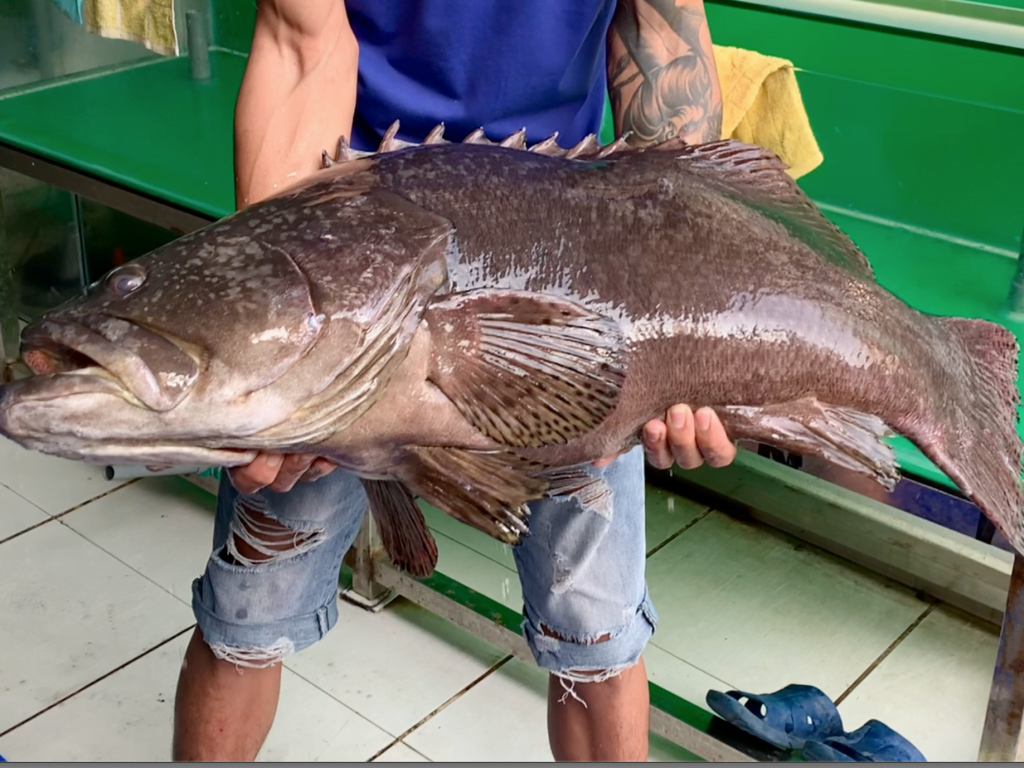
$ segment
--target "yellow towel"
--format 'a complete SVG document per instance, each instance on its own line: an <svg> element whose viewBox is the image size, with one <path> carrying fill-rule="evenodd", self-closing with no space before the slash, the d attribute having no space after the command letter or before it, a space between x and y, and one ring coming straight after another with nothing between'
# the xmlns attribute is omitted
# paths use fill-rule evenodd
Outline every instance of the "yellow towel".
<svg viewBox="0 0 1024 768"><path fill-rule="evenodd" d="M816 168L824 159L810 126L797 83L793 64L786 60L735 47L714 46L714 54L723 96L723 137L763 146L778 155L789 167L789 176L798 178Z"/></svg>
<svg viewBox="0 0 1024 768"><path fill-rule="evenodd" d="M104 37L134 41L161 55L174 56L179 52L178 38L175 26L173 0L84 0L81 6L82 22L89 31Z"/></svg>

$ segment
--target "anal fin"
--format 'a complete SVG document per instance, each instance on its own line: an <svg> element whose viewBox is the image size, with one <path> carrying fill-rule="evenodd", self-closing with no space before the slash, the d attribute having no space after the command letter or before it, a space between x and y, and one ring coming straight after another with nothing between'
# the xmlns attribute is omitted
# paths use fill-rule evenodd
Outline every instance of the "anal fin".
<svg viewBox="0 0 1024 768"><path fill-rule="evenodd" d="M406 450L413 461L403 465L402 482L414 493L453 517L507 544L516 544L527 530L528 502L544 498L549 482L538 476L542 468L510 452L501 451L487 452L441 447L407 446Z"/></svg>
<svg viewBox="0 0 1024 768"><path fill-rule="evenodd" d="M821 403L812 397L795 401L762 406L723 406L714 408L732 440L749 439L807 456L816 456L848 469L854 470L873 478L890 491L900 477L893 449L881 440L894 434L883 420L876 416L852 409Z"/></svg>
<svg viewBox="0 0 1024 768"><path fill-rule="evenodd" d="M400 482L364 479L363 484L369 500L369 505L380 534L383 545L395 567L417 578L428 578L436 567L438 556L436 543L428 529L421 510L416 505L414 497Z"/></svg>

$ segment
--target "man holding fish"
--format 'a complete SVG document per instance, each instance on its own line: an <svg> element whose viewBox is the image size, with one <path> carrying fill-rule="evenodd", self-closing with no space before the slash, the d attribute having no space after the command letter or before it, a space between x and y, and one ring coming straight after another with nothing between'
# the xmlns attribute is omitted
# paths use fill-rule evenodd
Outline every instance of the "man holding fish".
<svg viewBox="0 0 1024 768"><path fill-rule="evenodd" d="M692 144L720 138L721 96L702 0L346 0L264 0L259 3L251 52L235 109L236 201L239 209L269 196L317 170L321 153L345 134L356 149L374 149L384 128L397 118L405 140L418 141L439 122L456 142L481 125L490 139L500 139L525 126L530 143L556 132L565 147L600 129L606 89L611 93L616 133L641 146L679 134ZM271 727L278 702L283 657L318 641L336 623L336 585L341 559L351 545L368 503L359 478L314 456L261 454L251 464L230 471L220 488L213 557L193 589L197 626L182 667L175 709L174 756L177 760L253 760ZM649 700L642 654L657 621L645 585L643 455L657 467L730 464L736 452L714 411L680 405L644 427L644 446L595 464L612 491L611 511L587 507L574 497L531 504L531 534L515 550L525 604L524 632L538 663L549 671L549 740L556 760L646 760ZM258 610L238 611L240 591L259 591ZM315 523L323 535L304 538L296 534Z"/></svg>

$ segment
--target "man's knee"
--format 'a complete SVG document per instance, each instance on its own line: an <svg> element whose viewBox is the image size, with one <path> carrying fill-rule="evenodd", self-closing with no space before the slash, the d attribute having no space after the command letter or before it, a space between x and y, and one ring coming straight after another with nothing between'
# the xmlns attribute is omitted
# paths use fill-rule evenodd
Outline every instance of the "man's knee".
<svg viewBox="0 0 1024 768"><path fill-rule="evenodd" d="M637 664L655 628L656 616L646 597L642 603L623 624L613 627L608 626L570 630L565 627L554 627L552 621L534 620L528 615L524 617L523 628L525 636L537 663L562 681L570 696L572 683L599 683L611 680Z"/></svg>
<svg viewBox="0 0 1024 768"><path fill-rule="evenodd" d="M239 498L235 502L235 513L231 521L227 541L220 557L229 564L250 567L261 565L300 555L323 543L326 538L326 529L324 525L300 526L271 517L267 508L259 503L259 497Z"/></svg>
<svg viewBox="0 0 1024 768"><path fill-rule="evenodd" d="M573 643L573 642L584 645L591 645L606 642L611 639L611 633L607 632L594 637L585 637L578 640L574 640L561 634L544 624L541 624L540 630L543 635L554 638L563 642Z"/></svg>

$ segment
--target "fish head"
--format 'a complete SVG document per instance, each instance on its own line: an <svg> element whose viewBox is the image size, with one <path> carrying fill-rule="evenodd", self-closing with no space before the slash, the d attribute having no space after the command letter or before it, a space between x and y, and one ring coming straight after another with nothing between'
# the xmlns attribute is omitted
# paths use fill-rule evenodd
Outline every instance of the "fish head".
<svg viewBox="0 0 1024 768"><path fill-rule="evenodd" d="M423 301L441 283L443 264L436 259L420 267L397 246L388 251L368 242L354 216L303 215L304 201L293 196L253 206L105 274L82 295L49 312L22 330L21 357L35 375L0 388L0 433L27 447L67 458L98 462L222 465L246 463L257 449L273 450L303 437L283 426L345 372L363 359L376 327L399 324L405 336L412 336L415 311L394 319L396 303L409 306L408 288ZM309 272L337 262L335 279L312 281ZM372 217L373 205L356 205ZM377 351L382 358L394 347ZM260 439L270 429L273 438Z"/></svg>

